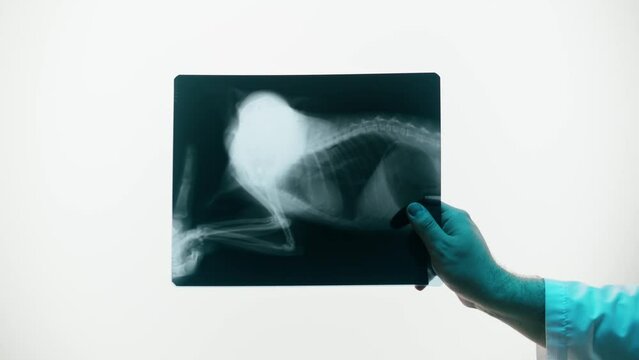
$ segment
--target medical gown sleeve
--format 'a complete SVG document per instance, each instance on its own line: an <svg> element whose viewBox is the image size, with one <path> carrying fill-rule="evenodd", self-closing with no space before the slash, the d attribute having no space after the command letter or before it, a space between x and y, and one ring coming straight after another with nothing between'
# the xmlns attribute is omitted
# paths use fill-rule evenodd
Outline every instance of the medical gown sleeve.
<svg viewBox="0 0 639 360"><path fill-rule="evenodd" d="M538 351L538 358L546 358L550 360L593 359L639 359L639 286L614 286L594 287L576 282L565 282L545 279L545 304L546 351Z"/></svg>

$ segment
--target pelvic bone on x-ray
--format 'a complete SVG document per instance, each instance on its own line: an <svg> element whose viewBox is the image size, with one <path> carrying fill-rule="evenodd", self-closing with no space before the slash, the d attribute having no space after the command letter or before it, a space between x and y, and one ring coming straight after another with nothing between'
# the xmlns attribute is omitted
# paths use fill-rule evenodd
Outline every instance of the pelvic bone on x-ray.
<svg viewBox="0 0 639 360"><path fill-rule="evenodd" d="M425 120L399 114L363 114L323 118L296 110L282 97L272 92L256 92L248 96L238 105L236 114L225 135L225 145L229 159L223 192L241 187L251 196L254 203L267 211L268 217L236 218L204 224L192 225L189 212L195 178L195 165L198 155L194 147L188 149L174 213L172 273L174 278L190 275L195 271L203 256L217 245L236 247L249 251L278 255L290 255L296 252L296 241L291 225L297 218L338 228L368 230L386 230L391 217L404 206L422 196L439 193L439 154L440 148L439 131L427 128ZM267 237L280 233L282 241L274 242Z"/></svg>

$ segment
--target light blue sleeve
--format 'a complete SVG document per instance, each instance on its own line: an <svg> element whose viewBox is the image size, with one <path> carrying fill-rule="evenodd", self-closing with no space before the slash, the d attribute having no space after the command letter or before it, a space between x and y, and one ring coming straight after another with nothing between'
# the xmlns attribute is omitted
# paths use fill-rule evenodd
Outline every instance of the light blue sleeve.
<svg viewBox="0 0 639 360"><path fill-rule="evenodd" d="M565 282L545 279L546 358L550 360L593 359L639 359L639 286L617 286L592 287L578 282ZM538 353L540 359L544 355Z"/></svg>

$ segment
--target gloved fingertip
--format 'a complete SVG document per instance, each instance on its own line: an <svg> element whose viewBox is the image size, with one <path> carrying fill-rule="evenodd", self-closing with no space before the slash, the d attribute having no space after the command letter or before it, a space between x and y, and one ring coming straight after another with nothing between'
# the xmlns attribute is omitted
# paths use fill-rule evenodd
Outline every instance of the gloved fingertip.
<svg viewBox="0 0 639 360"><path fill-rule="evenodd" d="M425 210L425 208L420 204L416 202L413 202L408 205L407 210L408 215L412 218L416 218L422 215Z"/></svg>

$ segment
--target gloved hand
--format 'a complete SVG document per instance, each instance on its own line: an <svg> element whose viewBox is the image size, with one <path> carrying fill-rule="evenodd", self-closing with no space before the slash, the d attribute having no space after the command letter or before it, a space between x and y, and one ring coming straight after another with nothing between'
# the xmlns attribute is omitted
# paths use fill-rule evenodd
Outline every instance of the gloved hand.
<svg viewBox="0 0 639 360"><path fill-rule="evenodd" d="M479 230L465 211L453 207L441 202L441 228L431 214L419 203L411 203L407 208L408 219L414 230L423 241L430 255L432 265L435 271L446 285L457 294L461 301L467 306L474 307L476 302L481 303L492 299L491 293L499 291L498 287L508 273L495 262Z"/></svg>
<svg viewBox="0 0 639 360"><path fill-rule="evenodd" d="M511 273L498 265L492 256L479 230L467 213L441 202L441 228L427 209L419 203L410 203L406 210L408 220L427 248L433 268L445 284L456 293L462 302L467 306L479 309L505 322L541 346L545 345L544 311L545 305L544 279L537 277L522 277ZM395 224L402 222L396 218Z"/></svg>

